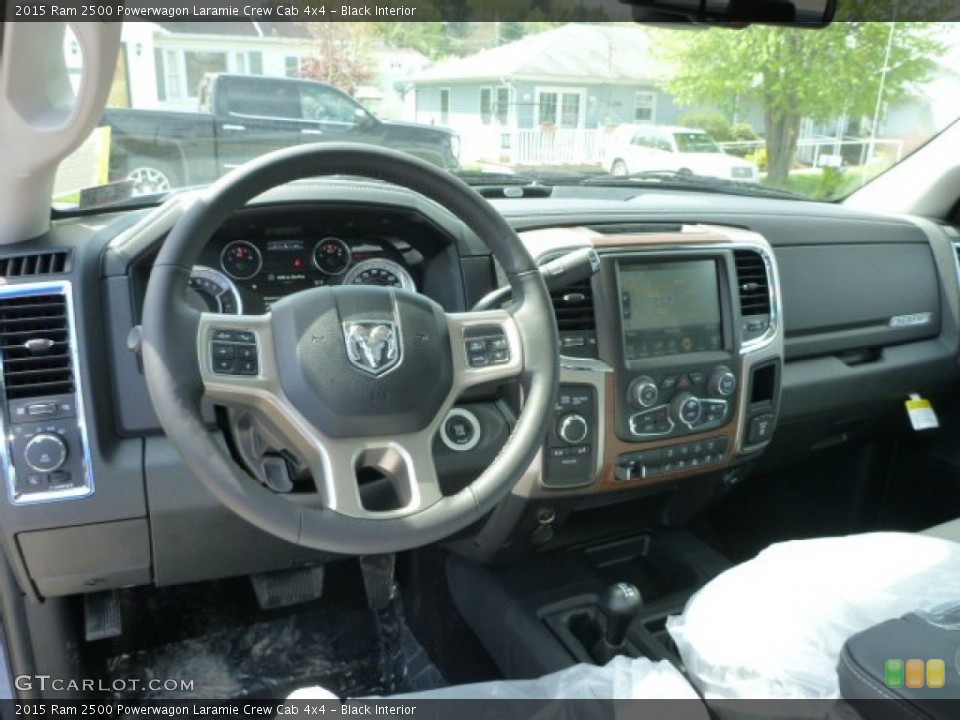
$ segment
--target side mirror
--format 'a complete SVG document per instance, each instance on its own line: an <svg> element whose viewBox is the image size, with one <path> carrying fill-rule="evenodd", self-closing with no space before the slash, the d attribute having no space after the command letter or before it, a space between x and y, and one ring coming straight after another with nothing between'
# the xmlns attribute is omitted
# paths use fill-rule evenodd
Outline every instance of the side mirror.
<svg viewBox="0 0 960 720"><path fill-rule="evenodd" d="M745 25L753 23L770 24L786 24L812 28L824 27L833 20L836 9L836 0L621 0L632 6L634 19L638 21L675 22L685 20L692 23Z"/></svg>

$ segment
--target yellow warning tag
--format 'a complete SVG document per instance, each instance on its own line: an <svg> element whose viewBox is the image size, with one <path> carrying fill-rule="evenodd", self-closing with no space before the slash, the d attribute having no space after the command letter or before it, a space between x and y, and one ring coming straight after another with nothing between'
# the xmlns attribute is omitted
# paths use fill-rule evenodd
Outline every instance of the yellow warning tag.
<svg viewBox="0 0 960 720"><path fill-rule="evenodd" d="M930 401L916 394L911 394L909 399L905 403L909 418L912 426L915 431L919 431L939 428L939 422L935 411Z"/></svg>

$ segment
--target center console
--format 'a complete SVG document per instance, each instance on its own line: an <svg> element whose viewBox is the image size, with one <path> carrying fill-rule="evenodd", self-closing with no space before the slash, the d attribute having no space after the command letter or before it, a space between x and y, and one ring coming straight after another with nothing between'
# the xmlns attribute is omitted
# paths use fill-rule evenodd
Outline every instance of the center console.
<svg viewBox="0 0 960 720"><path fill-rule="evenodd" d="M601 268L590 284L554 295L563 355L560 391L538 481L520 487L529 495L609 491L719 471L762 449L770 441L777 417L783 347L778 277L772 249L761 235L733 228L685 226L679 232L605 233L582 227L526 233L523 238L534 251L540 242L555 255L558 247L593 246L601 260ZM564 341L576 334L595 337L595 343L583 345L573 358L564 352Z"/></svg>

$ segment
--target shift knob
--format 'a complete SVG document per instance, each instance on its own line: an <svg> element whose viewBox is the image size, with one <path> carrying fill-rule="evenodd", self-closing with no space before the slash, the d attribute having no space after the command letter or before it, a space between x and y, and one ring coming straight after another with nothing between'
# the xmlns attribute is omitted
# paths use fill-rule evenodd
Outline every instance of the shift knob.
<svg viewBox="0 0 960 720"><path fill-rule="evenodd" d="M619 647L623 644L629 625L638 614L643 605L643 599L637 587L628 583L621 582L610 586L600 599L599 608L605 619L604 634L605 643L613 647Z"/></svg>

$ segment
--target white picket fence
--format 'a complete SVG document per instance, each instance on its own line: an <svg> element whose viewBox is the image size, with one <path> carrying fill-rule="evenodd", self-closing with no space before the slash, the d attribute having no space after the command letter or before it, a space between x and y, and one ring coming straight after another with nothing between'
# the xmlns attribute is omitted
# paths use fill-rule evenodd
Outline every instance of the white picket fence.
<svg viewBox="0 0 960 720"><path fill-rule="evenodd" d="M515 130L511 134L509 147L511 162L516 165L591 165L601 163L609 132L603 130L569 129L537 130Z"/></svg>

